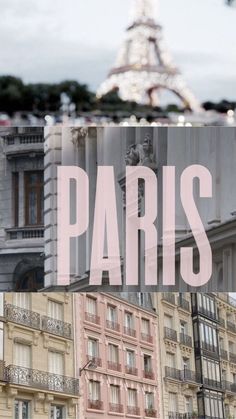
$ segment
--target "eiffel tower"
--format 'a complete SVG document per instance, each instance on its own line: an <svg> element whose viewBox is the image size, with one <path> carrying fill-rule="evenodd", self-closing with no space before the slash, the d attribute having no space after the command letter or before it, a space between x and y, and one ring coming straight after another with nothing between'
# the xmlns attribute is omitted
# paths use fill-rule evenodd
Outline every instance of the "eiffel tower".
<svg viewBox="0 0 236 419"><path fill-rule="evenodd" d="M125 101L133 101L140 104L148 104L156 107L160 104L159 97L160 90L164 89L172 92L179 97L185 108L189 109L195 112L201 111L200 105L192 93L187 87L179 71L174 65L166 47L164 43L161 26L154 21L154 7L153 0L134 0L133 22L127 29L126 34L126 38L119 52L114 66L109 73L107 78L101 85L97 92L97 98L102 97L111 91L118 90L121 98Z"/></svg>

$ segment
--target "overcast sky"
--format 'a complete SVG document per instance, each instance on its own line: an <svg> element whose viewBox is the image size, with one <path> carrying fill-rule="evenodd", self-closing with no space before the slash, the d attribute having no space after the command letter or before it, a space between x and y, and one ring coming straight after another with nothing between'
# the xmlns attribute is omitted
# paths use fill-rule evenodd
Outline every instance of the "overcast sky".
<svg viewBox="0 0 236 419"><path fill-rule="evenodd" d="M129 11L133 0L0 0L0 74L10 74L22 77L25 82L35 82L44 81L48 82L59 81L63 79L74 79L88 84L90 88L96 89L98 85L105 77L115 58L119 46L124 36L124 31L129 21ZM236 99L236 9L231 9L224 5L224 0L159 0L160 4L156 14L157 18L164 28L165 39L177 65L181 70L186 80L200 100L219 100L223 98Z"/></svg>

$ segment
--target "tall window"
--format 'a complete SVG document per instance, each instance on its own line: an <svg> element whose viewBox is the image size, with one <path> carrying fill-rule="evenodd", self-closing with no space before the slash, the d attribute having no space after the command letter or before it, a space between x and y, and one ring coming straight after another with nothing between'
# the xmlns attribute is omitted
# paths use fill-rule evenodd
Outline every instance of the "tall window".
<svg viewBox="0 0 236 419"><path fill-rule="evenodd" d="M142 320L142 324L141 329L143 334L148 335L150 335L150 321L148 320L143 318Z"/></svg>
<svg viewBox="0 0 236 419"><path fill-rule="evenodd" d="M92 401L97 401L101 400L100 395L100 382L91 380L89 382L89 399Z"/></svg>
<svg viewBox="0 0 236 419"><path fill-rule="evenodd" d="M87 312L90 314L95 316L97 313L97 304L96 299L89 297L87 297Z"/></svg>
<svg viewBox="0 0 236 419"><path fill-rule="evenodd" d="M128 329L133 329L134 327L134 323L133 314L129 312L125 312L125 327Z"/></svg>
<svg viewBox="0 0 236 419"><path fill-rule="evenodd" d="M48 300L48 316L54 319L63 321L63 304L61 303L50 300Z"/></svg>
<svg viewBox="0 0 236 419"><path fill-rule="evenodd" d="M177 395L176 393L170 392L169 393L169 412L172 413L176 414L178 412ZM170 418L172 417L170 416L169 416Z"/></svg>
<svg viewBox="0 0 236 419"><path fill-rule="evenodd" d="M144 354L144 371L146 372L150 372L152 369L152 359L150 355L148 355Z"/></svg>
<svg viewBox="0 0 236 419"><path fill-rule="evenodd" d="M135 389L130 389L129 387L128 392L128 406L131 407L137 407L137 390Z"/></svg>
<svg viewBox="0 0 236 419"><path fill-rule="evenodd" d="M119 350L118 346L111 344L109 344L108 347L108 351L109 361L113 363L118 363L119 361Z"/></svg>
<svg viewBox="0 0 236 419"><path fill-rule="evenodd" d="M64 406L55 405L51 405L51 414L50 419L64 419L65 417L65 410Z"/></svg>
<svg viewBox="0 0 236 419"><path fill-rule="evenodd" d="M154 408L154 394L151 392L146 392L145 395L145 408L148 410L153 410Z"/></svg>
<svg viewBox="0 0 236 419"><path fill-rule="evenodd" d="M48 354L48 368L49 372L54 374L63 375L64 373L64 355L61 353L49 351Z"/></svg>
<svg viewBox="0 0 236 419"><path fill-rule="evenodd" d="M16 228L19 224L19 174L18 172L14 172L13 174L12 172L12 193L13 211L13 223Z"/></svg>
<svg viewBox="0 0 236 419"><path fill-rule="evenodd" d="M186 414L187 412L190 416L192 414L193 410L193 402L192 397L186 396L185 399L185 404Z"/></svg>
<svg viewBox="0 0 236 419"><path fill-rule="evenodd" d="M97 358L99 355L99 344L97 340L95 339L89 338L88 341L88 355L90 359Z"/></svg>
<svg viewBox="0 0 236 419"><path fill-rule="evenodd" d="M31 346L29 345L24 344L16 342L14 345L14 365L27 368L31 368Z"/></svg>
<svg viewBox="0 0 236 419"><path fill-rule="evenodd" d="M170 316L165 314L164 317L164 326L169 329L172 329L173 327L173 318Z"/></svg>
<svg viewBox="0 0 236 419"><path fill-rule="evenodd" d="M127 366L130 367L135 367L135 355L134 351L128 350L126 352Z"/></svg>
<svg viewBox="0 0 236 419"><path fill-rule="evenodd" d="M30 408L30 401L16 400L15 399L14 410L14 419L30 419L31 415Z"/></svg>
<svg viewBox="0 0 236 419"><path fill-rule="evenodd" d="M116 323L117 321L117 311L116 307L109 305L107 309L107 320L112 323Z"/></svg>
<svg viewBox="0 0 236 419"><path fill-rule="evenodd" d="M13 296L13 301L15 306L25 309L30 310L30 293L24 293L20 292L18 293L14 293Z"/></svg>
<svg viewBox="0 0 236 419"><path fill-rule="evenodd" d="M43 171L37 171L35 172L25 172L24 178L25 184L25 225L43 225Z"/></svg>
<svg viewBox="0 0 236 419"><path fill-rule="evenodd" d="M110 398L111 404L118 405L120 404L120 387L115 385L110 385Z"/></svg>

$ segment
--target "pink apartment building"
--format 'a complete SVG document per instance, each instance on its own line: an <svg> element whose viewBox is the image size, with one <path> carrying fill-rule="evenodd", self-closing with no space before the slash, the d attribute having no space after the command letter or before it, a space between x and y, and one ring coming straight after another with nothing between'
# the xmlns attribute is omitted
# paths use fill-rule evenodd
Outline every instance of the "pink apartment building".
<svg viewBox="0 0 236 419"><path fill-rule="evenodd" d="M157 314L152 310L146 309L117 296L103 293L75 294L77 342L77 369L80 376L80 395L79 418L87 419L123 417L128 418L159 418L160 407L159 386L159 362L157 342Z"/></svg>

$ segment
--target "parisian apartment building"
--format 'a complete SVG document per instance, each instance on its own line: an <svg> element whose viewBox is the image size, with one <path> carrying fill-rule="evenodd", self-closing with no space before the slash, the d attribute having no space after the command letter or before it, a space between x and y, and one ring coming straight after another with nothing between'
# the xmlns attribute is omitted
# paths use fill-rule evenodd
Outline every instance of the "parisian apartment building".
<svg viewBox="0 0 236 419"><path fill-rule="evenodd" d="M54 293L49 294L37 293L0 293L0 314L1 318L0 341L1 368L0 417L6 419L41 419L45 418L56 419L76 419L79 393L79 383L75 373L75 351L72 294Z"/></svg>
<svg viewBox="0 0 236 419"><path fill-rule="evenodd" d="M43 286L44 281L43 277L44 271L44 222L43 218L44 196L44 149L43 145L44 141L43 127L11 127L11 128L0 128L0 291L35 291Z"/></svg>
<svg viewBox="0 0 236 419"><path fill-rule="evenodd" d="M16 419L88 419L121 417L125 418L188 419L236 419L236 301L233 296L225 293L190 294L166 293L147 294L127 293L116 294L100 293L43 293L1 293L0 332L0 417Z"/></svg>

